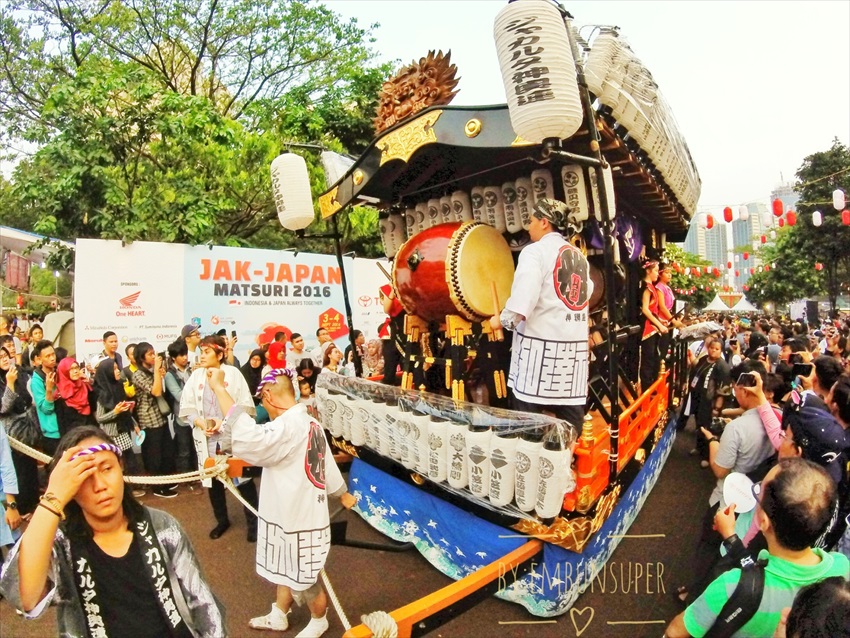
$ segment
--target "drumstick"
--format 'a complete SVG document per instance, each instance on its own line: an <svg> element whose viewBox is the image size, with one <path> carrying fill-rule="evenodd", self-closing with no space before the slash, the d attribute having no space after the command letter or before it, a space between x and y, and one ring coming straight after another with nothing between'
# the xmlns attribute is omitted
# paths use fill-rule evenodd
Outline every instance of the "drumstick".
<svg viewBox="0 0 850 638"><path fill-rule="evenodd" d="M499 303L498 293L495 281L491 281L491 292L494 310L494 315L499 315L500 311L501 311ZM503 331L501 327L497 328L499 329L494 329L493 332L494 338L499 341L504 341L504 336Z"/></svg>
<svg viewBox="0 0 850 638"><path fill-rule="evenodd" d="M392 282L392 277L388 271L384 268L380 262L376 261L376 264L383 274L387 277L388 281Z"/></svg>

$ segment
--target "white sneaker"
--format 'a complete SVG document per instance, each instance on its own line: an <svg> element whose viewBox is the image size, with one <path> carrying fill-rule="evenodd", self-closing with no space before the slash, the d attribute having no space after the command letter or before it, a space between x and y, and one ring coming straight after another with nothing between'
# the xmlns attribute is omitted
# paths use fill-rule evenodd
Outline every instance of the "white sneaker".
<svg viewBox="0 0 850 638"><path fill-rule="evenodd" d="M287 613L284 612L273 602L270 612L266 615L250 619L248 624L250 628L260 630L285 631L289 628Z"/></svg>
<svg viewBox="0 0 850 638"><path fill-rule="evenodd" d="M302 631L297 634L295 638L319 638L328 630L329 624L326 615L320 618L312 618L306 627Z"/></svg>

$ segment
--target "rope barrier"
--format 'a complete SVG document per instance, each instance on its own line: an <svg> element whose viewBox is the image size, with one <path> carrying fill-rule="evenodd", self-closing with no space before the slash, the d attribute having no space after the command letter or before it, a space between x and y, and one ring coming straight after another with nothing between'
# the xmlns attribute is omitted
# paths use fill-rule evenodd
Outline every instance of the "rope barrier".
<svg viewBox="0 0 850 638"><path fill-rule="evenodd" d="M398 638L398 627L395 620L389 613L382 611L377 611L361 616L361 621L372 633L373 638Z"/></svg>
<svg viewBox="0 0 850 638"><path fill-rule="evenodd" d="M200 469L196 471L164 476L125 476L124 481L129 484L150 485L159 485L186 482L192 482L214 478L220 481L242 505L259 519L262 519L258 511L249 503L245 500L227 473L228 469L228 457L224 455L215 455L215 465ZM325 570L321 569L320 575L328 595L337 614L346 631L352 626L345 613ZM51 457L38 450L31 447L8 435L10 447L45 464L51 463Z"/></svg>

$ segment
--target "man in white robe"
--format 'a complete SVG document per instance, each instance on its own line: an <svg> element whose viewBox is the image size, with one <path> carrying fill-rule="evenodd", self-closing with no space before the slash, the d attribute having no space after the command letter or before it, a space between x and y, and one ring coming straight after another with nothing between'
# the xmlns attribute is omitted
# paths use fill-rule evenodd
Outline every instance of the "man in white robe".
<svg viewBox="0 0 850 638"><path fill-rule="evenodd" d="M208 384L215 394L225 418L221 425L222 444L226 447L229 439L235 456L247 462L264 468L259 500L259 531L256 558L257 574L277 585L276 599L269 614L251 619L250 628L283 631L289 627L287 615L293 602L306 603L311 613L311 621L295 638L318 638L328 629L326 596L318 580L330 548L330 525L328 497L339 497L343 506L350 509L356 502L356 498L347 492L346 485L329 449L321 426L307 413L306 406L296 402L292 381L293 373L286 369L271 370L260 382L257 392L272 420L260 426L229 396L224 384L224 374L218 369L210 370Z"/></svg>
<svg viewBox="0 0 850 638"><path fill-rule="evenodd" d="M571 235L575 230L568 219L569 209L561 202L544 198L536 202L528 231L532 241L520 254L510 296L501 315L491 317L491 325L495 330L501 326L514 332L508 385L513 389L515 409L528 412L549 412L580 429L584 414L587 392L588 368L588 304L593 288L589 275L589 264L583 254L565 239L564 234Z"/></svg>

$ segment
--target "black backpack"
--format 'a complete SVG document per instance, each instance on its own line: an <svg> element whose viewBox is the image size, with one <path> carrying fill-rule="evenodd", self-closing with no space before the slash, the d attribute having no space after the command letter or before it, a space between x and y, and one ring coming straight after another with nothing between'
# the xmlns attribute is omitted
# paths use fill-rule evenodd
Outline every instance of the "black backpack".
<svg viewBox="0 0 850 638"><path fill-rule="evenodd" d="M756 562L751 562L741 568L741 576L736 588L732 595L722 608L715 622L706 634L704 638L729 638L754 616L760 605L764 591L765 575L764 567L768 561L760 560Z"/></svg>

